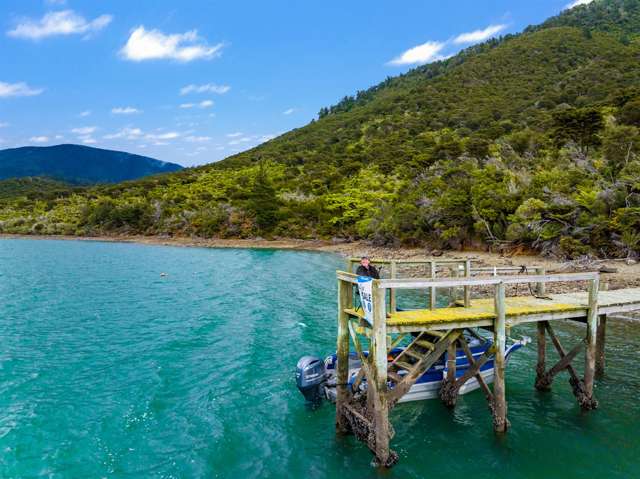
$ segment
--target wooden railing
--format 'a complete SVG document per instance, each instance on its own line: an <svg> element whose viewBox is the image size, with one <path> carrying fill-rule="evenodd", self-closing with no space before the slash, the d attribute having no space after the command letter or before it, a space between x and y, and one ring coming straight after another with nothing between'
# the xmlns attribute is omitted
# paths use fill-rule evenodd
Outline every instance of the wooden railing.
<svg viewBox="0 0 640 479"><path fill-rule="evenodd" d="M495 276L482 278L396 278L373 280L372 293L374 300L374 317L378 315L384 318L386 314L386 290L393 292L400 290L413 290L428 289L433 290L463 286L468 288L479 287L495 286L495 298L496 314L499 315L505 304L505 284L543 284L557 282L572 282L585 281L589 283L588 306L590 317L592 311L597 311L597 299L599 287L599 272L587 272L585 273L575 273L540 275ZM348 289L352 295L353 289L352 285L358 282L358 276L352 273L337 271L337 276L340 294ZM390 308L391 312L397 311ZM346 301L342 297L341 302ZM389 304L393 307L394 303Z"/></svg>
<svg viewBox="0 0 640 479"><path fill-rule="evenodd" d="M422 265L428 267L430 280L436 279L439 273L448 271L452 277L456 278L461 276L465 278L488 275L496 277L512 274L522 274L523 266L503 266L485 267L473 266L471 259L442 259L430 258L428 259L391 260L379 259L370 259L370 263L374 265L388 265L390 269L389 273L390 279L398 279L398 266L418 266ZM469 307L471 302L471 284L461 284L463 291L463 303L465 307ZM437 305L437 286L429 286L429 309L435 309ZM397 308L397 296L394 287L390 291L390 309L394 312ZM348 272L353 273L354 267L360 262L361 258L352 257L348 259ZM545 276L545 269L539 266L526 266L525 271L533 270L539 276ZM535 284L536 295L543 296L545 292L544 282L540 281Z"/></svg>

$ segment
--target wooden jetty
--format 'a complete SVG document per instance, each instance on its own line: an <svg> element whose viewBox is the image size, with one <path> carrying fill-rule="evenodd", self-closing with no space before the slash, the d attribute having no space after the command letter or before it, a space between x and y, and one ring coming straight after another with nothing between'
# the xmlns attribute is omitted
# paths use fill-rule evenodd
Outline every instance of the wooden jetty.
<svg viewBox="0 0 640 479"><path fill-rule="evenodd" d="M470 365L464 375L457 378L455 360L447 362L447 374L441 386L440 397L449 407L454 407L460 388L471 378L476 378L488 402L496 433L505 433L509 426L505 385L505 350L507 337L512 327L526 323L537 323L537 358L535 388L541 391L549 391L556 374L566 370L575 396L583 410L595 409L599 405L593 393L595 376L604 372L604 350L606 319L609 315L640 310L640 288L601 291L599 273L545 274L543 268L530 268L539 274L512 274L523 271L522 267L490 268L473 268L469 260L372 261L389 265L391 278L372 281L373 322L369 323L361 309L354 307L354 287L357 283L357 276L351 272L356 259L351 259L348 272L338 271L338 312L336 428L339 433L352 433L370 448L378 465L390 467L397 461L397 455L389 446L395 432L389 420L389 412L409 390L422 374L448 351L447 358L455 358L457 346L464 351ZM586 336L567 352L556 335L552 325L553 321L575 321L586 324ZM483 328L493 332L493 346L476 361L462 336L464 331L476 334L474 328ZM426 290L430 292L425 309L402 311L397 310L396 293L401 290ZM427 265L431 274L429 278L397 278L398 266L409 265ZM545 294L545 284L553 282L571 282L586 289L582 293ZM447 307L436 308L437 290L464 289L463 298ZM362 366L353 386L349 386L348 356L351 340L362 362ZM479 368L494 356L494 381L491 389L482 378ZM560 357L551 367L547 368L546 342L548 337ZM508 285L529 285L529 294L508 297L506 293ZM493 298L472 299L471 294L474 288L482 289L493 288ZM580 378L572 364L573 360L584 350L584 375ZM406 344L404 351L389 363L388 352L401 343ZM445 278L438 278L437 274L441 267L455 273ZM364 393L356 388L364 378L368 387ZM363 354L367 342L369 355Z"/></svg>

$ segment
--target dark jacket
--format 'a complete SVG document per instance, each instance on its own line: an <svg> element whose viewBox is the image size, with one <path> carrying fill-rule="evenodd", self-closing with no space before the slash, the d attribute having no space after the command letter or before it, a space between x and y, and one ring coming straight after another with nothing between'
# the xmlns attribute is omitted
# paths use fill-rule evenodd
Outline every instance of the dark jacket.
<svg viewBox="0 0 640 479"><path fill-rule="evenodd" d="M359 265L355 273L359 276L365 276L370 277L376 279L380 279L380 275L378 269L377 271L376 267L370 264L368 269L363 266L364 265Z"/></svg>

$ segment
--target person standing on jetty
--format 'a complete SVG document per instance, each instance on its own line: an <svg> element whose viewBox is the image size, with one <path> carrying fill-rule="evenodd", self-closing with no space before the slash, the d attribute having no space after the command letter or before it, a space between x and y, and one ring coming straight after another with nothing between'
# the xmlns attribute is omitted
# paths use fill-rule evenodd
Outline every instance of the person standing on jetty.
<svg viewBox="0 0 640 479"><path fill-rule="evenodd" d="M363 276L370 277L374 279L380 279L380 275L378 269L370 263L370 260L368 256L362 256L360 263L355 273L359 276Z"/></svg>

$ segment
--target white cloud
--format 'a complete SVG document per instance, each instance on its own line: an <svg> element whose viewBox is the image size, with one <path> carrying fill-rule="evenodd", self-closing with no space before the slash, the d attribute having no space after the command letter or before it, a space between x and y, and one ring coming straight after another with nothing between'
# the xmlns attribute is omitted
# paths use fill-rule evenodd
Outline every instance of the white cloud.
<svg viewBox="0 0 640 479"><path fill-rule="evenodd" d="M212 107L215 103L211 100L204 100L204 101L197 103L184 103L180 105L180 108L185 109L189 109L197 107L202 109Z"/></svg>
<svg viewBox="0 0 640 479"><path fill-rule="evenodd" d="M180 89L180 95L186 95L192 93L204 93L225 94L232 88L227 85L218 85L211 83L207 84L199 85L191 84L184 87Z"/></svg>
<svg viewBox="0 0 640 479"><path fill-rule="evenodd" d="M12 30L8 31L7 35L18 38L23 38L35 40L51 36L60 35L87 34L99 31L106 27L113 19L113 15L102 15L90 21L71 10L64 10L56 12L50 12L44 15L40 20L26 19Z"/></svg>
<svg viewBox="0 0 640 479"><path fill-rule="evenodd" d="M230 133L226 135L229 138L234 138L242 136L244 134L241 132L233 132L235 133Z"/></svg>
<svg viewBox="0 0 640 479"><path fill-rule="evenodd" d="M24 82L14 83L6 83L0 81L0 98L13 97L31 96L35 96L41 94L44 90L40 88L33 88L29 86Z"/></svg>
<svg viewBox="0 0 640 479"><path fill-rule="evenodd" d="M9 123L7 122L0 122L0 128L5 128L9 126Z"/></svg>
<svg viewBox="0 0 640 479"><path fill-rule="evenodd" d="M252 141L252 138L250 137L240 137L242 138L235 139L231 141L228 142L228 145L233 146L233 145L237 145L243 143Z"/></svg>
<svg viewBox="0 0 640 479"><path fill-rule="evenodd" d="M114 133L103 136L103 139L111 140L114 139L139 140L143 138L150 141L155 145L165 145L170 144L166 141L178 138L182 135L175 131L155 133L145 133L139 128L126 127Z"/></svg>
<svg viewBox="0 0 640 479"><path fill-rule="evenodd" d="M399 65L422 64L445 58L440 54L446 44L441 42L430 41L407 50L397 57L389 62L392 65Z"/></svg>
<svg viewBox="0 0 640 479"><path fill-rule="evenodd" d="M91 110L86 110L82 112L77 116L82 117L87 117L91 115Z"/></svg>
<svg viewBox="0 0 640 479"><path fill-rule="evenodd" d="M463 33L457 36L453 41L454 44L465 44L476 43L484 41L494 36L508 27L502 23L497 25L491 25L481 30L476 30L472 32Z"/></svg>
<svg viewBox="0 0 640 479"><path fill-rule="evenodd" d="M258 144L266 142L275 138L278 134L264 134L244 135L241 133L237 134L236 133L229 135L226 136L232 139L226 144L229 146L234 146L238 147L246 143L251 144Z"/></svg>
<svg viewBox="0 0 640 479"><path fill-rule="evenodd" d="M30 142L35 143L44 143L49 141L49 138L46 136L34 136L29 139Z"/></svg>
<svg viewBox="0 0 640 479"><path fill-rule="evenodd" d="M414 47L407 50L397 57L388 62L388 65L418 65L436 61L444 60L451 57L453 53L444 54L443 51L452 45L462 45L476 43L484 41L492 37L506 29L508 25L502 24L495 24L479 30L463 33L448 41L430 41ZM590 0L577 0L585 2Z"/></svg>
<svg viewBox="0 0 640 479"><path fill-rule="evenodd" d="M78 135L90 135L96 131L97 127L93 126L86 126L88 127L84 127L72 128L71 132Z"/></svg>
<svg viewBox="0 0 640 479"><path fill-rule="evenodd" d="M294 108L290 108L286 110L282 113L285 115L290 115L296 111Z"/></svg>
<svg viewBox="0 0 640 479"><path fill-rule="evenodd" d="M208 142L212 140L212 138L208 136L198 136L190 135L185 138L185 140L189 142L194 143Z"/></svg>
<svg viewBox="0 0 640 479"><path fill-rule="evenodd" d="M66 0L45 0L45 3L49 5L66 5Z"/></svg>
<svg viewBox="0 0 640 479"><path fill-rule="evenodd" d="M189 31L181 34L172 34L166 35L158 30L147 30L142 26L138 26L131 34L127 42L120 52L124 59L138 61L162 59L171 59L183 62L187 62L198 59L209 59L220 56L223 44L208 45L205 40L199 37L196 30Z"/></svg>
<svg viewBox="0 0 640 479"><path fill-rule="evenodd" d="M155 134L147 134L144 138L151 140L156 140L155 144L159 144L160 140L166 140L175 139L179 137L181 135L177 132L172 132L174 131L171 132ZM162 144L166 144L168 143L164 143Z"/></svg>
<svg viewBox="0 0 640 479"><path fill-rule="evenodd" d="M70 131L78 136L78 140L85 144L94 144L98 141L92 137L92 134L96 132L97 128L98 127L92 126L74 128ZM55 137L58 138L58 136Z"/></svg>
<svg viewBox="0 0 640 479"><path fill-rule="evenodd" d="M143 131L139 128L134 128L128 127L122 129L118 132L102 136L105 139L119 139L123 138L129 140L136 140L143 136Z"/></svg>
<svg viewBox="0 0 640 479"><path fill-rule="evenodd" d="M136 108L129 106L125 106L127 107L116 107L111 110L112 115L113 114L122 115L126 115L137 114L142 113L142 111Z"/></svg>
<svg viewBox="0 0 640 479"><path fill-rule="evenodd" d="M578 6L583 5L587 5L593 2L593 0L575 0L568 4L567 4L565 8L567 9L571 9Z"/></svg>

